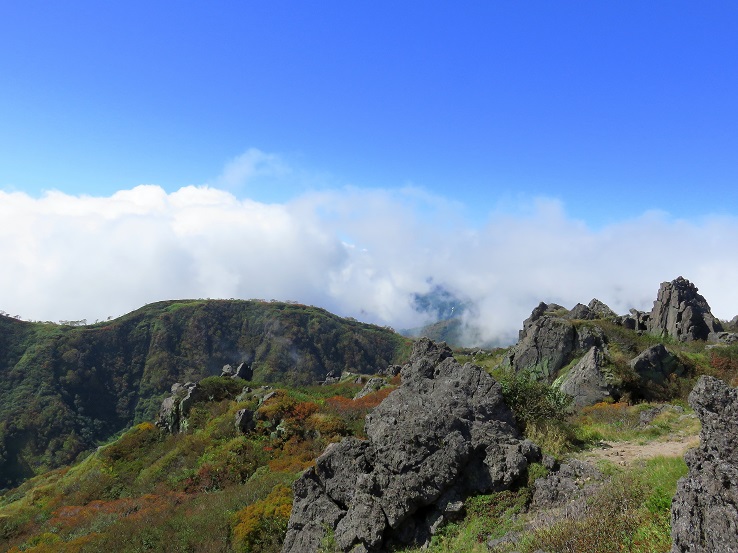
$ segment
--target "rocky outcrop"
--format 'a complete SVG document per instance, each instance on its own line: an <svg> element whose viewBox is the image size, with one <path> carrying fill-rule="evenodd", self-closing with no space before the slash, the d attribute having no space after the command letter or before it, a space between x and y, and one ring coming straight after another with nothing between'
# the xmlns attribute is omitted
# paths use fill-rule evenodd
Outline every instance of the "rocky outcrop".
<svg viewBox="0 0 738 553"><path fill-rule="evenodd" d="M608 306L606 304L595 298L594 298L589 302L588 307L590 311L597 315L597 318L604 319L613 319L619 316Z"/></svg>
<svg viewBox="0 0 738 553"><path fill-rule="evenodd" d="M619 382L613 376L611 371L607 370L609 363L605 351L597 346L592 346L576 365L565 375L560 384L560 390L573 397L573 406L579 408L597 403L607 398L619 399L621 392L618 386Z"/></svg>
<svg viewBox="0 0 738 553"><path fill-rule="evenodd" d="M524 321L519 341L510 351L502 363L503 367L511 367L515 372L528 371L541 380L553 381L561 368L569 362L577 351L588 351L592 346L604 347L606 339L601 329L592 323L580 323L575 325L570 319L592 318L592 313L588 307L580 304L568 312L559 305L541 303L533 311L530 317ZM576 312L577 316L570 316Z"/></svg>
<svg viewBox="0 0 738 553"><path fill-rule="evenodd" d="M385 378L375 377L368 380L362 389L356 395L353 399L360 399L368 395L377 391L383 387L387 384Z"/></svg>
<svg viewBox="0 0 738 553"><path fill-rule="evenodd" d="M251 380L253 377L253 371L251 365L244 362L241 362L237 367L233 367L229 364L224 366L221 372L221 377L240 378L244 380Z"/></svg>
<svg viewBox="0 0 738 553"><path fill-rule="evenodd" d="M570 319L588 320L597 319L598 315L591 310L585 304L577 303L565 316L565 318Z"/></svg>
<svg viewBox="0 0 738 553"><path fill-rule="evenodd" d="M517 372L524 371L530 371L542 379L552 379L561 368L566 365L575 347L576 335L574 326L570 321L550 315L542 315L532 320L526 320L519 342L511 349L504 363ZM536 315L535 309L532 316Z"/></svg>
<svg viewBox="0 0 738 553"><path fill-rule="evenodd" d="M248 409L244 409L237 410L235 418L235 425L236 431L244 434L252 430L256 427L256 423L254 419L254 412Z"/></svg>
<svg viewBox="0 0 738 553"><path fill-rule="evenodd" d="M195 402L207 399L197 383L189 382L183 385L179 383L175 383L171 389L171 395L163 400L156 425L172 434L177 433L183 430L183 424L186 419L192 406Z"/></svg>
<svg viewBox="0 0 738 553"><path fill-rule="evenodd" d="M706 300L698 291L697 287L681 276L671 282L662 283L648 321L648 331L663 336L670 336L680 341L707 340L710 334L723 331L720 321L713 316Z"/></svg>
<svg viewBox="0 0 738 553"><path fill-rule="evenodd" d="M366 419L366 441L349 438L330 446L294 485L294 504L283 548L284 553L307 553L317 551L327 532L332 532L339 550L357 552L385 551L390 542L425 544L443 522L462 515L464 498L472 494L492 492L509 488L525 475L528 463L540 458L539 448L521 437L515 426L513 414L504 403L499 384L480 368L470 364L460 366L445 345L421 339L415 346L410 362L401 371L402 385L388 396Z"/></svg>
<svg viewBox="0 0 738 553"><path fill-rule="evenodd" d="M619 319L619 323L627 329L638 331L646 331L649 327L650 313L648 313L634 309L630 309L628 315L625 315Z"/></svg>
<svg viewBox="0 0 738 553"><path fill-rule="evenodd" d="M688 475L680 480L672 504L672 553L738 553L738 390L729 387L721 381L714 378L702 376L689 396L689 403L694 409L702 424L699 447L688 452L684 457L689 469Z"/></svg>
<svg viewBox="0 0 738 553"><path fill-rule="evenodd" d="M686 373L686 368L679 360L679 358L670 352L662 344L658 344L649 348L630 361L630 366L638 375L642 380L651 381L657 383L664 383L671 375L684 376Z"/></svg>

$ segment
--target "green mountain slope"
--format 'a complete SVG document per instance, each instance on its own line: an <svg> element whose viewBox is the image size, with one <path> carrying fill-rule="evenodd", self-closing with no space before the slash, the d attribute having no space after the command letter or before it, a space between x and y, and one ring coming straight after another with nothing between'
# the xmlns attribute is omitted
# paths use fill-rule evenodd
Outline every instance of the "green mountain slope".
<svg viewBox="0 0 738 553"><path fill-rule="evenodd" d="M296 304L254 301L199 300L158 302L112 321L84 327L25 322L0 315L0 489L11 486L38 472L71 462L78 454L135 422L154 419L161 401L172 384L218 374L225 364L251 363L254 381L308 384L323 380L328 373L347 371L371 374L388 365L402 360L408 351L408 341L390 330L337 317L322 309Z"/></svg>

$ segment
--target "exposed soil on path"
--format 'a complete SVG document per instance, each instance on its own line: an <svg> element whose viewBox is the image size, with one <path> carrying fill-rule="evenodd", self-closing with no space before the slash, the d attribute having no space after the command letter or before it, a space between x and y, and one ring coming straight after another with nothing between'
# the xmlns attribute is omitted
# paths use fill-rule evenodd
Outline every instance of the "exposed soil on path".
<svg viewBox="0 0 738 553"><path fill-rule="evenodd" d="M683 456L687 450L700 444L698 435L671 435L660 441L654 441L643 443L627 441L619 442L605 442L601 445L581 455L582 460L593 461L604 459L623 466L629 465L637 461L653 458L658 456L673 457Z"/></svg>

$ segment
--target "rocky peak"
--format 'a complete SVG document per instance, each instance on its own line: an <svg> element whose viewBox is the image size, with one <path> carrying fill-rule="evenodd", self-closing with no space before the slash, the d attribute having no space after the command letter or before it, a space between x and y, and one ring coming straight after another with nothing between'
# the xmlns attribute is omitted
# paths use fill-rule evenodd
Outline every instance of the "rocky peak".
<svg viewBox="0 0 738 553"><path fill-rule="evenodd" d="M659 291L648 321L647 331L664 336L670 336L680 341L707 340L710 334L722 331L722 325L711 313L709 305L703 296L698 293L698 288L688 280L680 276L671 282L663 282L660 286Z"/></svg>
<svg viewBox="0 0 738 553"><path fill-rule="evenodd" d="M598 298L593 298L588 305L589 310L597 315L597 318L605 319L616 318L618 315L607 305L603 302L597 299Z"/></svg>

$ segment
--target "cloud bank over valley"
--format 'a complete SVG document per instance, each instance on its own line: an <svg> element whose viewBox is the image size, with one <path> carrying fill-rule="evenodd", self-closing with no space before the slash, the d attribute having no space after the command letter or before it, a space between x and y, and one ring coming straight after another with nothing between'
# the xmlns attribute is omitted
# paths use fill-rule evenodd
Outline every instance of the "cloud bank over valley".
<svg viewBox="0 0 738 553"><path fill-rule="evenodd" d="M304 192L280 204L239 198L228 186L258 169L253 153L228 167L219 181L207 186L187 186L169 193L157 185L142 185L105 197L75 196L53 191L37 199L22 192L0 192L0 310L32 320L89 320L120 316L146 303L166 299L197 298L254 298L291 300L323 307L338 314L397 328L411 328L434 320L438 314L422 310L416 297L440 289L466 303L465 319L483 341L514 342L520 324L540 300L570 306L597 297L622 314L632 307L650 309L660 282L682 275L697 284L718 318L729 319L738 313L738 260L732 253L738 240L738 219L718 215L698 220L677 220L662 212L645 212L639 217L595 229L567 215L565 204L553 198L533 198L512 209L491 211L486 221L476 225L463 220L463 206L418 188L386 189L341 188Z"/></svg>

